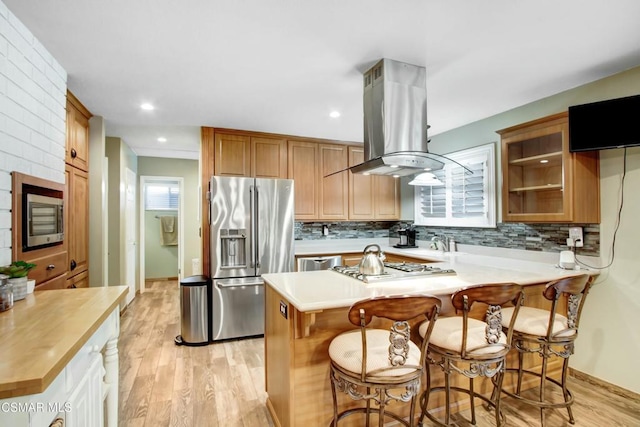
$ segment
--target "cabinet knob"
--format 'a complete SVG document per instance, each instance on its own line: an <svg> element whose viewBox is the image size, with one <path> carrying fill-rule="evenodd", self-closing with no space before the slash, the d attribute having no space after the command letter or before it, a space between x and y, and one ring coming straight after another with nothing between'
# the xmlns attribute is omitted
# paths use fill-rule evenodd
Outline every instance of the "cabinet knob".
<svg viewBox="0 0 640 427"><path fill-rule="evenodd" d="M70 270L74 270L77 266L77 264L75 260L71 260L70 265Z"/></svg>
<svg viewBox="0 0 640 427"><path fill-rule="evenodd" d="M72 158L76 158L77 157L77 153L75 149L72 148L70 152Z"/></svg>
<svg viewBox="0 0 640 427"><path fill-rule="evenodd" d="M49 264L46 268L47 270L51 270L55 269L55 265L53 264Z"/></svg>

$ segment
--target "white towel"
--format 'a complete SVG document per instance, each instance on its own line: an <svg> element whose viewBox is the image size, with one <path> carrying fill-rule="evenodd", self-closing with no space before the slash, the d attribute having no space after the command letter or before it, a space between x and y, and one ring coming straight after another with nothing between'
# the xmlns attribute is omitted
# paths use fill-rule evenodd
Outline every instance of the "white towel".
<svg viewBox="0 0 640 427"><path fill-rule="evenodd" d="M161 241L161 245L167 246L171 246L178 245L178 230L175 224L176 216L161 216L160 219L161 228L160 233Z"/></svg>

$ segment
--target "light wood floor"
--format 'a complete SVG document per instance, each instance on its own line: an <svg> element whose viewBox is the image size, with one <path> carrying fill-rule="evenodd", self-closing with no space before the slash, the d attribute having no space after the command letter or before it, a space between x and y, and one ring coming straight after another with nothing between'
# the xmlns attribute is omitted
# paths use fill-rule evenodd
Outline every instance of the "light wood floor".
<svg viewBox="0 0 640 427"><path fill-rule="evenodd" d="M147 284L147 292L137 296L121 317L121 332L119 345L120 375L119 426L169 426L272 427L273 425L265 405L266 394L264 390L264 347L262 338L232 341L200 347L175 346L173 338L180 333L179 318L179 287L176 281L160 281ZM576 401L573 408L577 426L593 427L612 426L640 426L640 400L622 397L583 381L571 378L570 386ZM507 417L507 425L526 427L539 424L539 412L505 397L503 406ZM548 410L547 425L551 427L570 426L565 410ZM492 415L481 408L477 408L478 426L495 426ZM458 426L471 425L463 420L458 420Z"/></svg>

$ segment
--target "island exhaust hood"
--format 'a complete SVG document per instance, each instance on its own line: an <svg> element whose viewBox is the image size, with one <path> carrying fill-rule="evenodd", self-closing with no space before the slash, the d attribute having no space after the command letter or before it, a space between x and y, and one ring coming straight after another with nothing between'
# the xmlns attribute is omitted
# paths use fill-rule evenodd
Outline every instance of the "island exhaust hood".
<svg viewBox="0 0 640 427"><path fill-rule="evenodd" d="M349 168L351 172L358 174L405 176L417 174L425 171L443 169L445 162L454 162L446 157L428 152L427 143L426 85L426 68L387 59L382 59L364 74L364 162Z"/></svg>

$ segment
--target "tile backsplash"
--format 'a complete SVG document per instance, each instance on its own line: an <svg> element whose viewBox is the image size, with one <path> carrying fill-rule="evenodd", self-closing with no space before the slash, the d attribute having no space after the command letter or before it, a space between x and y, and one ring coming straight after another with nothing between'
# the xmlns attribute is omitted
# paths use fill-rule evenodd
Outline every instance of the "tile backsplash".
<svg viewBox="0 0 640 427"><path fill-rule="evenodd" d="M499 223L496 228L434 227L416 226L416 237L418 241L428 242L435 236L444 236L454 239L457 243L462 244L546 252L559 252L567 249L566 242L570 227L577 226L583 227L584 239L584 246L576 249L578 255L599 256L600 250L600 231L599 224L543 224ZM318 222L308 223L296 222L294 231L296 240L398 237L397 230L410 224L409 222L373 222ZM323 226L326 226L327 236L323 235Z"/></svg>

